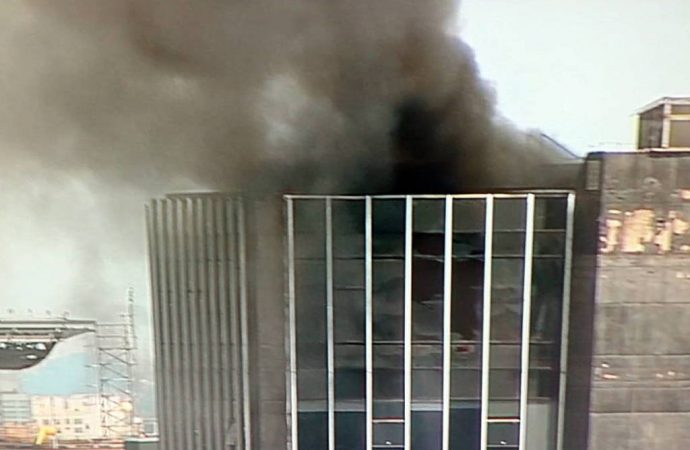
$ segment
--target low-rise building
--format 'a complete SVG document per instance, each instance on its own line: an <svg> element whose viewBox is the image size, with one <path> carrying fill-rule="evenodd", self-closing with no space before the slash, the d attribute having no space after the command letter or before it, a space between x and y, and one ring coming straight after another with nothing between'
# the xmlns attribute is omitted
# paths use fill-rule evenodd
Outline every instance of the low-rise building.
<svg viewBox="0 0 690 450"><path fill-rule="evenodd" d="M0 391L0 442L8 443L13 442L30 442L35 432L35 427L32 416L30 396L15 390L9 391Z"/></svg>
<svg viewBox="0 0 690 450"><path fill-rule="evenodd" d="M97 395L89 394L66 396L35 396L31 398L31 405L35 422L39 426L52 426L58 429L61 440L76 440L101 438L103 434L100 411L99 399Z"/></svg>
<svg viewBox="0 0 690 450"><path fill-rule="evenodd" d="M31 401L29 395L15 391L7 391L3 392L0 392L0 424L4 425L8 423L27 423L32 421Z"/></svg>

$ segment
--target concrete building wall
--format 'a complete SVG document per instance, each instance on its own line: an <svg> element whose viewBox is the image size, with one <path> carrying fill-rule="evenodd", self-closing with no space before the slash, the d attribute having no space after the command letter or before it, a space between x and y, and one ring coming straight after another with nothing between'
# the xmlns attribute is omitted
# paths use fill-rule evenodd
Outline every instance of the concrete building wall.
<svg viewBox="0 0 690 450"><path fill-rule="evenodd" d="M631 449L684 449L690 439L690 342L690 178L690 154L626 154L593 155L589 159L601 159L601 202L598 220L599 229L593 343L590 381L591 387L591 401L589 409L589 450Z"/></svg>
<svg viewBox="0 0 690 450"><path fill-rule="evenodd" d="M150 262L153 298L158 412L161 447L170 450L280 449L286 446L285 360L282 240L282 212L280 200L245 201L226 194L191 195L172 196L151 202L148 213Z"/></svg>
<svg viewBox="0 0 690 450"><path fill-rule="evenodd" d="M598 218L600 210L601 162L599 158L592 158L581 168L580 186L578 186L575 212L570 312L569 317L568 353L567 366L562 368L567 374L563 448L567 450L585 450L588 444L591 379L591 368L593 341L593 323L598 245Z"/></svg>
<svg viewBox="0 0 690 450"><path fill-rule="evenodd" d="M246 220L247 233L248 290L249 302L250 346L256 350L252 352L251 377L254 381L252 393L253 405L252 418L254 445L251 449L274 449L278 450L287 448L286 389L286 318L285 314L283 240L284 220L281 198L267 201L254 202L252 208L247 209Z"/></svg>

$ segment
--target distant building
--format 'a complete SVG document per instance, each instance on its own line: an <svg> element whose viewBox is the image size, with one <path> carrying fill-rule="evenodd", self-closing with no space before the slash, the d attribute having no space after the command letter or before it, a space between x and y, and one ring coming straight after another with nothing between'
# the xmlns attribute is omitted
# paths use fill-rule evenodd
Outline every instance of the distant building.
<svg viewBox="0 0 690 450"><path fill-rule="evenodd" d="M71 440L94 439L103 437L103 429L99 396L90 394L67 396L31 396L31 405L34 419L37 426L52 426L58 429L61 440ZM130 413L124 409L119 413L124 417Z"/></svg>
<svg viewBox="0 0 690 450"><path fill-rule="evenodd" d="M31 441L36 429L31 412L31 401L28 395L12 390L0 391L0 442L7 443L25 443Z"/></svg>
<svg viewBox="0 0 690 450"><path fill-rule="evenodd" d="M21 423L28 423L33 421L32 414L31 401L28 395L14 391L8 392L0 392L0 424L4 425L10 423L14 424Z"/></svg>

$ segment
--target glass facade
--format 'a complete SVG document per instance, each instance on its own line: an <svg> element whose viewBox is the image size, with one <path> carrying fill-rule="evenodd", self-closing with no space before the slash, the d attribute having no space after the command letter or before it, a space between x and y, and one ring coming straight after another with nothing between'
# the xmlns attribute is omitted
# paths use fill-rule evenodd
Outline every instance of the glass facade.
<svg viewBox="0 0 690 450"><path fill-rule="evenodd" d="M492 448L542 450L558 449L565 372L562 336L566 336L573 206L574 196L568 193L536 193L532 194L494 195L346 197L286 196L286 202L290 437L293 449L356 450L360 449L483 450Z"/></svg>

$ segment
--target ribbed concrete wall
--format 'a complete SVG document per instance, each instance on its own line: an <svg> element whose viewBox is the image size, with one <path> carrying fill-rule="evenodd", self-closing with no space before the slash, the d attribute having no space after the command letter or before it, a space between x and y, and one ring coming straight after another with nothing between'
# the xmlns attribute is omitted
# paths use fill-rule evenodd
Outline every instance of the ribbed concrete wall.
<svg viewBox="0 0 690 450"><path fill-rule="evenodd" d="M220 194L170 196L151 202L148 209L149 247L154 316L158 409L162 450L284 449L287 445L286 428L285 376L286 364L284 329L285 325L283 283L283 220L281 199L245 201L233 196Z"/></svg>
<svg viewBox="0 0 690 450"><path fill-rule="evenodd" d="M151 277L153 297L158 409L162 449L172 450L241 448L243 423L241 352L240 302L241 288L239 267L241 235L238 231L241 224L236 201L231 197L208 196L186 196L154 200L149 206L148 215Z"/></svg>

